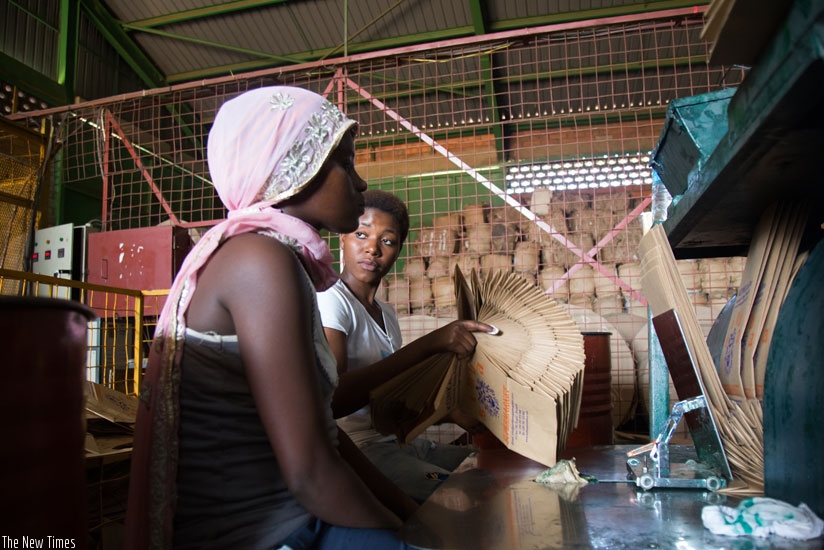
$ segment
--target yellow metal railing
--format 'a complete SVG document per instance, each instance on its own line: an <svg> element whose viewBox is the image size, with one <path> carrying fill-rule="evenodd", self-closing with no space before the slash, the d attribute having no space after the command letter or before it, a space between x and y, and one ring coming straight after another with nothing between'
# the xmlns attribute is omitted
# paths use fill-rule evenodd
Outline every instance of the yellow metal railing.
<svg viewBox="0 0 824 550"><path fill-rule="evenodd" d="M144 311L160 311L168 290L140 291L87 283L12 270L0 269L0 295L44 297L73 300L90 307L98 317L88 323L86 365L86 379L130 395L139 394L144 368L157 318L144 316Z"/></svg>

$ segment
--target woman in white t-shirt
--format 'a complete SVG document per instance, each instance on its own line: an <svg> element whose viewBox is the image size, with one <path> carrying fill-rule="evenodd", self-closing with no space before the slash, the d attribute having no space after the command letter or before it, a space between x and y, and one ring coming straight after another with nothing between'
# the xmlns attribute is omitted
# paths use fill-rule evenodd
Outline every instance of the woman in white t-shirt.
<svg viewBox="0 0 824 550"><path fill-rule="evenodd" d="M476 342L472 332L494 330L489 325L472 320L454 321L402 347L402 338L397 316L392 306L377 299L376 293L381 281L397 260L409 231L409 218L405 203L390 193L374 190L364 192L365 208L357 230L340 236L343 268L338 282L325 292L319 293L318 302L325 333L338 364L339 384L333 398L333 412L340 426L382 472L415 500L422 502L437 486L473 449L469 447L443 444L420 438L401 448L394 436L383 436L373 429L368 405L371 390L429 356L437 353L452 352L462 359L474 353Z"/></svg>

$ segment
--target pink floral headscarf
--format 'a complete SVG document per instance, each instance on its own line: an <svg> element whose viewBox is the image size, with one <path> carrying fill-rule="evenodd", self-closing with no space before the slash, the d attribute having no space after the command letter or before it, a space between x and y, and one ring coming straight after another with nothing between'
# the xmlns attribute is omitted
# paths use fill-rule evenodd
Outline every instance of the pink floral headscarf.
<svg viewBox="0 0 824 550"><path fill-rule="evenodd" d="M172 526L176 491L179 363L186 324L186 311L197 284L198 273L220 244L229 237L247 232L260 231L276 235L298 252L317 289L326 290L338 277L332 266L333 257L326 243L314 227L272 206L298 194L309 184L344 136L356 123L321 96L301 88L278 86L248 91L224 103L219 110L209 135L207 153L212 182L221 200L228 210L228 217L208 231L188 254L175 279L159 319L141 394L135 436L128 507L126 548L166 548L171 546Z"/></svg>

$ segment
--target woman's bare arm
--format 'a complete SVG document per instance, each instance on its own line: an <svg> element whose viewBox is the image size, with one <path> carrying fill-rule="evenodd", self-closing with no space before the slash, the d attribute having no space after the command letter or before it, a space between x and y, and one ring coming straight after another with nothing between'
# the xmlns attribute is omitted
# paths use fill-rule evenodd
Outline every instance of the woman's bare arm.
<svg viewBox="0 0 824 550"><path fill-rule="evenodd" d="M343 430L339 430L339 450L342 456L385 506L391 510L402 519L406 520L418 509L418 505L410 496L405 493L374 465Z"/></svg>
<svg viewBox="0 0 824 550"><path fill-rule="evenodd" d="M348 415L368 404L370 391L435 353L453 352L461 359L470 356L474 351L477 342L471 332L489 332L494 329L490 325L472 320L454 321L415 340L384 359L371 365L351 371L341 365L347 365L346 335L338 330L326 328L325 332L331 348L338 361L338 371L342 374L332 402L333 412L336 418Z"/></svg>
<svg viewBox="0 0 824 550"><path fill-rule="evenodd" d="M223 281L220 301L231 315L239 341L242 360L257 407L287 485L293 494L313 515L330 524L366 528L399 528L401 520L383 506L343 459L329 438L323 412L311 333L312 327L311 292L306 283L295 255L283 245L270 238L251 234L231 238L212 260L215 278Z"/></svg>

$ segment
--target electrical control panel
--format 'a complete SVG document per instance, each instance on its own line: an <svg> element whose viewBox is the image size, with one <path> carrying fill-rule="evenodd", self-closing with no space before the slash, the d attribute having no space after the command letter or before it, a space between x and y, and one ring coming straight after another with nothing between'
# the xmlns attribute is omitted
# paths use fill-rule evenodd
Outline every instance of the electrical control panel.
<svg viewBox="0 0 824 550"><path fill-rule="evenodd" d="M87 228L83 226L75 226L71 223L36 230L34 236L34 244L31 259L31 271L36 274L78 281L86 281L86 254ZM58 287L50 288L46 285L38 289L38 295L69 299L78 299L68 287Z"/></svg>

